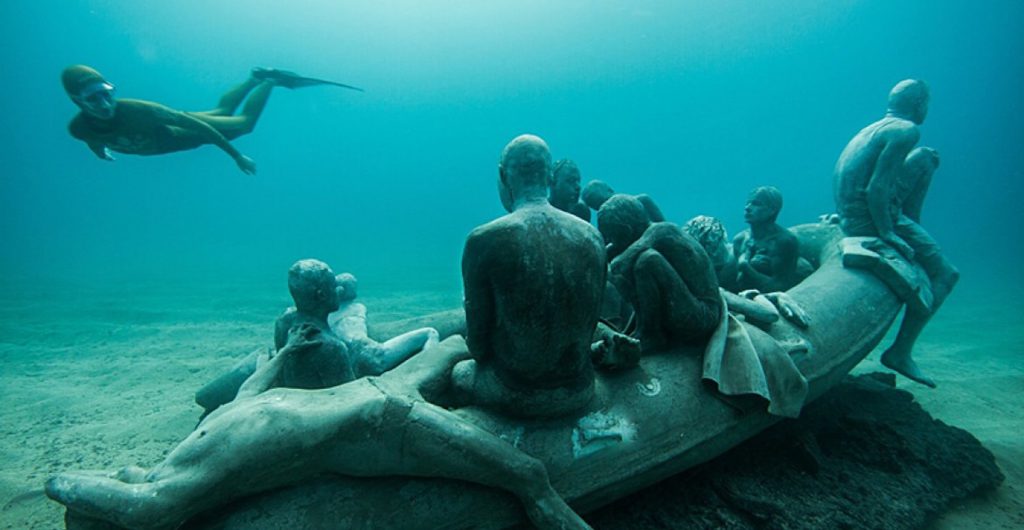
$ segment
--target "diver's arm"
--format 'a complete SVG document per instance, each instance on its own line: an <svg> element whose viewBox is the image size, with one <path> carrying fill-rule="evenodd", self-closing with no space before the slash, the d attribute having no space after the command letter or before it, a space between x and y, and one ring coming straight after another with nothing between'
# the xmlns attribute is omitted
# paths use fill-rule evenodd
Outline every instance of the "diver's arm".
<svg viewBox="0 0 1024 530"><path fill-rule="evenodd" d="M197 135L207 143L214 144L234 159L239 168L246 174L254 174L256 169L254 162L236 149L219 131L207 123L183 112L176 112L174 121L171 125L188 131Z"/></svg>

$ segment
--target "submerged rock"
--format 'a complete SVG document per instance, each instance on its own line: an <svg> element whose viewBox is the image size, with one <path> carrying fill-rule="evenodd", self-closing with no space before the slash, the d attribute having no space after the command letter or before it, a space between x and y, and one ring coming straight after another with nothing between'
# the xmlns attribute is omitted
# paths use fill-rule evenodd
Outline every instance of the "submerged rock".
<svg viewBox="0 0 1024 530"><path fill-rule="evenodd" d="M872 374L849 378L808 407L799 419L780 423L709 463L676 476L585 516L596 529L635 529L911 529L920 528L940 514L953 502L999 486L1004 478L991 453L970 433L934 419L914 401L910 392L894 389L894 375Z"/></svg>

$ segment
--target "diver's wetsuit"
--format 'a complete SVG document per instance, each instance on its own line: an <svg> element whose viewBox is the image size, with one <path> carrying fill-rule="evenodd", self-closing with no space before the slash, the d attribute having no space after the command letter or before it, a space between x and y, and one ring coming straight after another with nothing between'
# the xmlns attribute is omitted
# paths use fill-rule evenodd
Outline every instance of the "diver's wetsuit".
<svg viewBox="0 0 1024 530"><path fill-rule="evenodd" d="M239 155L229 141L252 131L264 108L273 87L273 83L250 78L224 95L216 109L204 112L182 112L154 102L130 99L119 99L113 117L107 120L96 118L80 111L69 124L69 132L74 138L84 141L97 156L105 159L104 147L120 153L140 155L154 155L192 149L207 144L215 144L236 159ZM250 96L241 114L232 114L247 96Z"/></svg>

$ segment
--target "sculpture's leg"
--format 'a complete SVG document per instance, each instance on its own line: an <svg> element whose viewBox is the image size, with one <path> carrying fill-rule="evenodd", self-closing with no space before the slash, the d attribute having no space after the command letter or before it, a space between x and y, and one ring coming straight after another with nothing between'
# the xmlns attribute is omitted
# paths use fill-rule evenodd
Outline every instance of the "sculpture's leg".
<svg viewBox="0 0 1024 530"><path fill-rule="evenodd" d="M45 486L46 494L51 498L65 505L71 510L87 516L111 522L126 528L138 528L155 529L174 528L181 522L173 516L174 506L170 505L167 497L158 491L159 487L154 483L129 483L104 475L68 472L57 475L48 480Z"/></svg>
<svg viewBox="0 0 1024 530"><path fill-rule="evenodd" d="M924 328L946 299L959 279L959 273L955 267L941 255L935 255L925 268L930 274L933 292L933 305L930 313L908 306L893 344L882 354L881 361L883 365L919 383L935 389L936 385L932 378L927 377L912 358L913 347Z"/></svg>
<svg viewBox="0 0 1024 530"><path fill-rule="evenodd" d="M700 340L707 338L718 323L719 314L692 293L680 276L661 254L654 250L647 250L637 260L634 271L637 295L638 335L645 351L667 347L669 339Z"/></svg>
<svg viewBox="0 0 1024 530"><path fill-rule="evenodd" d="M407 418L403 449L409 469L399 470L421 476L437 476L477 483L511 492L522 502L532 523L540 529L585 529L590 528L564 501L551 486L544 464L490 433L471 424L444 409L422 402L414 402Z"/></svg>

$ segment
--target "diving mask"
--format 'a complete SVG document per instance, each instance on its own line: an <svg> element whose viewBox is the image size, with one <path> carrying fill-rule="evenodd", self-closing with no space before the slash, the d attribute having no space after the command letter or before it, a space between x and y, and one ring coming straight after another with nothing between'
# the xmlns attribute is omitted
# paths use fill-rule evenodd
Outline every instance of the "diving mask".
<svg viewBox="0 0 1024 530"><path fill-rule="evenodd" d="M75 100L75 101L85 112L96 117L104 119L108 119L113 116L115 107L115 101L114 96L116 92L116 88L112 84L105 82L97 82L88 85L81 90Z"/></svg>

